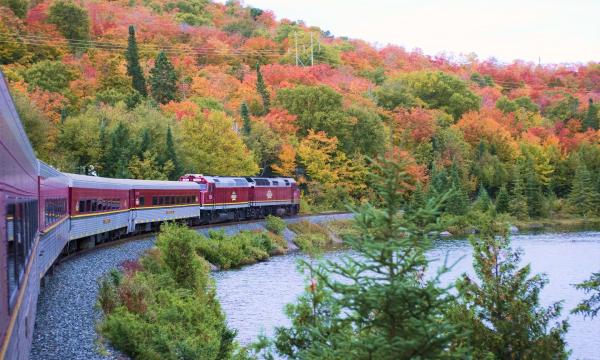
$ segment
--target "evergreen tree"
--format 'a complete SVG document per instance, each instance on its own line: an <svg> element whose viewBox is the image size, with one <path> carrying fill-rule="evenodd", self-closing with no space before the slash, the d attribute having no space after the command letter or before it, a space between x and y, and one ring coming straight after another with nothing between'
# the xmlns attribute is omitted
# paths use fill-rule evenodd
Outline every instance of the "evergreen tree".
<svg viewBox="0 0 600 360"><path fill-rule="evenodd" d="M107 170L107 146L109 138L107 132L106 125L104 120L100 121L99 142L98 150L99 149L98 157L97 172L101 175L105 175Z"/></svg>
<svg viewBox="0 0 600 360"><path fill-rule="evenodd" d="M146 81L143 74L139 61L139 57L137 43L135 35L135 29L132 24L129 28L128 46L126 51L127 67L127 73L132 79L132 87L140 94L144 97L147 97Z"/></svg>
<svg viewBox="0 0 600 360"><path fill-rule="evenodd" d="M406 185L413 182L405 170L407 165L402 161L383 160L381 165L374 165L371 184L379 200L377 208L368 203L355 209L354 226L357 234L346 237L346 241L360 256L349 256L341 262L328 262L316 268L309 267L317 277L299 303L288 308L288 312L292 317L292 328L278 328L276 332L275 347L279 355L297 359L424 359L457 358L464 356L460 347L450 347L458 337L454 325L446 319L445 314L454 300L447 290L439 286L439 276L445 272L445 268L440 269L437 276L427 279L422 278L430 262L425 255L430 243L426 235L435 219L438 207L437 201L429 201L427 206L414 214L400 212L406 205ZM423 226L421 219L427 219L427 225Z"/></svg>
<svg viewBox="0 0 600 360"><path fill-rule="evenodd" d="M528 160L527 167L525 170L525 189L524 193L527 198L527 203L528 213L530 217L536 218L542 216L543 206L543 201L544 199L542 191L542 186L535 172L534 166L532 162Z"/></svg>
<svg viewBox="0 0 600 360"><path fill-rule="evenodd" d="M496 200L496 211L499 213L508 213L509 209L510 197L505 185L502 185L497 195Z"/></svg>
<svg viewBox="0 0 600 360"><path fill-rule="evenodd" d="M467 213L469 209L470 201L469 196L462 183L461 178L460 171L456 163L454 161L450 170L451 191L448 195L445 207L445 210L454 215L463 215ZM437 179L438 187L447 186L447 184L439 184L444 179ZM438 193L443 193L441 188Z"/></svg>
<svg viewBox="0 0 600 360"><path fill-rule="evenodd" d="M511 198L509 202L509 213L519 219L526 219L529 213L528 208L527 198L525 195L525 187L523 181L519 172L518 171L514 179L513 188L511 194Z"/></svg>
<svg viewBox="0 0 600 360"><path fill-rule="evenodd" d="M240 108L240 112L243 122L243 124L242 131L245 136L249 135L251 131L251 123L249 111L247 104L245 102L243 103L242 103Z"/></svg>
<svg viewBox="0 0 600 360"><path fill-rule="evenodd" d="M582 314L591 318L596 317L600 312L600 272L596 272L587 280L581 283L575 285L576 289L583 290L586 294L590 294L590 297L584 300L580 303L577 306L572 312L573 313Z"/></svg>
<svg viewBox="0 0 600 360"><path fill-rule="evenodd" d="M599 129L599 123L598 108L594 103L592 99L590 97L589 101L588 110L582 124L584 130L590 129L597 130Z"/></svg>
<svg viewBox="0 0 600 360"><path fill-rule="evenodd" d="M150 70L150 81L152 93L152 97L160 104L164 104L177 99L177 82L178 80L177 75L173 66L163 51L161 51L158 55L156 59L154 68Z"/></svg>
<svg viewBox="0 0 600 360"><path fill-rule="evenodd" d="M493 204L487 191L483 185L484 184L481 184L479 189L477 198L474 204L473 203L474 208L480 211L485 212L486 212L493 208Z"/></svg>
<svg viewBox="0 0 600 360"><path fill-rule="evenodd" d="M574 212L580 215L592 215L597 214L600 210L600 195L594 183L594 180L590 172L587 168L583 160L580 159L573 179L572 188L568 200Z"/></svg>
<svg viewBox="0 0 600 360"><path fill-rule="evenodd" d="M120 121L110 135L109 144L106 154L106 169L105 173L107 177L124 178L129 178L130 174L128 168L129 161L131 156L131 151L130 146L131 142L129 128L121 121Z"/></svg>
<svg viewBox="0 0 600 360"><path fill-rule="evenodd" d="M568 359L568 354L564 337L569 325L565 320L559 321L561 310L561 302L556 302L547 307L540 306L540 292L548 282L544 274L530 275L530 264L518 268L523 251L511 249L507 224L496 224L491 217L487 216L478 227L480 231L479 235L470 239L473 249L473 265L477 280L466 274L458 281L459 299L457 309L452 314L467 334L466 342L471 349L474 359Z"/></svg>
<svg viewBox="0 0 600 360"><path fill-rule="evenodd" d="M137 154L140 160L144 160L145 156L145 153L150 150L151 142L151 137L150 132L148 128L144 128L142 131L140 146L139 146Z"/></svg>
<svg viewBox="0 0 600 360"><path fill-rule="evenodd" d="M161 165L165 166L166 163L170 161L172 165L172 168L167 177L171 180L176 180L182 175L182 171L179 159L176 152L175 145L172 132L170 125L167 130L165 155Z"/></svg>
<svg viewBox="0 0 600 360"><path fill-rule="evenodd" d="M269 112L270 110L270 95L263 78L262 74L260 70L260 66L257 62L256 67L257 79L256 84L256 88L262 99L264 112L265 114Z"/></svg>

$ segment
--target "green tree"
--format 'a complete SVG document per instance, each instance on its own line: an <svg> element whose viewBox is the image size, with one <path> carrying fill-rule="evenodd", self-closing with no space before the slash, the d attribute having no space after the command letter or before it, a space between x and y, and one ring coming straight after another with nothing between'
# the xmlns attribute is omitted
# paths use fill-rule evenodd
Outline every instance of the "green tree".
<svg viewBox="0 0 600 360"><path fill-rule="evenodd" d="M244 135L248 135L250 133L251 129L251 123L249 111L247 104L245 102L241 104L240 110L240 114L242 118L243 124L242 131Z"/></svg>
<svg viewBox="0 0 600 360"><path fill-rule="evenodd" d="M137 43L135 35L135 29L132 24L129 28L128 46L126 51L127 69L127 74L131 77L132 83L132 87L140 94L144 97L147 97L146 81L141 67L139 61L139 57Z"/></svg>
<svg viewBox="0 0 600 360"><path fill-rule="evenodd" d="M543 203L544 199L542 191L542 186L536 174L532 164L529 160L524 171L525 175L525 183L524 193L527 199L527 204L528 212L529 216L534 218L542 216L543 207Z"/></svg>
<svg viewBox="0 0 600 360"><path fill-rule="evenodd" d="M370 183L377 196L379 206L365 204L355 209L355 232L346 237L346 241L359 255L345 258L342 262L328 262L315 268L308 265L315 277L306 293L297 304L288 308L288 314L292 316L292 327L276 329L275 349L280 355L297 359L432 359L462 357L460 349L450 347L457 337L455 327L443 316L453 300L447 289L439 287L439 276L447 270L442 267L434 278L422 279L430 262L424 254L430 244L425 234L430 230L436 211L436 202L429 202L426 208L413 215L403 214L401 210L406 206L405 198L408 184L414 184L411 176L407 174L404 160L388 160L374 166Z"/></svg>
<svg viewBox="0 0 600 360"><path fill-rule="evenodd" d="M55 129L51 124L51 120L46 116L30 101L28 97L20 92L16 91L12 93L13 100L21 121L31 144L38 158L42 159L43 161L56 164L53 158L60 154L52 154L56 139L56 133Z"/></svg>
<svg viewBox="0 0 600 360"><path fill-rule="evenodd" d="M483 185L481 184L479 188L479 189L476 201L473 205L474 208L483 212L486 212L493 208L493 204L489 195L487 191Z"/></svg>
<svg viewBox="0 0 600 360"><path fill-rule="evenodd" d="M128 170L133 179L158 180L169 180L169 176L173 171L174 166L170 160L165 162L163 166L159 164L156 154L150 151L145 151L142 157L135 156L128 162Z"/></svg>
<svg viewBox="0 0 600 360"><path fill-rule="evenodd" d="M526 219L529 213L528 210L528 205L527 198L525 195L525 186L519 172L518 171L514 179L513 188L511 194L511 198L509 202L509 208L510 214L514 216L519 219Z"/></svg>
<svg viewBox="0 0 600 360"><path fill-rule="evenodd" d="M573 309L572 313L581 314L588 316L592 318L596 317L600 311L600 272L596 272L587 280L581 283L575 285L576 288L590 294L590 297L586 299L579 303L575 309Z"/></svg>
<svg viewBox="0 0 600 360"><path fill-rule="evenodd" d="M441 178L436 178L437 186L441 189L438 189L438 194L442 194L447 190L451 190L448 195L445 207L445 210L454 215L465 215L469 210L470 201L468 193L462 182L460 169L456 161L453 161L450 171L450 183L451 185L449 189L442 183L445 179Z"/></svg>
<svg viewBox="0 0 600 360"><path fill-rule="evenodd" d="M375 95L380 106L392 110L399 106L409 108L418 105L424 105L429 108L442 110L451 115L457 120L467 111L478 110L480 106L480 98L469 90L466 83L460 79L452 75L439 71L435 72L429 71L419 71L405 74L386 80L382 86L375 91Z"/></svg>
<svg viewBox="0 0 600 360"><path fill-rule="evenodd" d="M259 171L252 152L248 150L241 138L233 129L233 120L221 112L214 112L207 115L199 115L195 118L183 120L181 124L181 141L186 145L182 150L186 171L209 174L224 175L254 175Z"/></svg>
<svg viewBox="0 0 600 360"><path fill-rule="evenodd" d="M83 8L71 0L57 0L50 6L47 21L49 23L54 24L64 37L69 41L72 51L84 49L88 46L89 34L89 20L87 11Z"/></svg>
<svg viewBox="0 0 600 360"><path fill-rule="evenodd" d="M309 129L326 132L329 137L336 136L341 143L343 148L347 148L349 143L353 141L350 137L350 130L351 124L348 117L343 110L343 96L328 86L310 86L300 85L293 88L281 89L277 94L277 102L291 114L297 115L296 125L299 127L299 134L303 136L308 134Z"/></svg>
<svg viewBox="0 0 600 360"><path fill-rule="evenodd" d="M25 0L0 0L0 6L4 6L8 8L18 17L22 19L26 16L29 5L29 1Z"/></svg>
<svg viewBox="0 0 600 360"><path fill-rule="evenodd" d="M70 68L61 62L59 61L53 61L45 60L34 64L26 69L23 75L25 80L29 86L29 90L33 90L34 88L38 88L52 92L65 93L68 89L69 83L77 78L76 73Z"/></svg>
<svg viewBox="0 0 600 360"><path fill-rule="evenodd" d="M590 129L597 130L599 129L599 123L598 108L594 103L592 99L590 97L588 105L588 109L582 125L584 130Z"/></svg>
<svg viewBox="0 0 600 360"><path fill-rule="evenodd" d="M382 122L378 114L373 111L360 107L354 106L345 111L350 118L350 122L354 124L351 128L349 137L352 141L348 141L344 144L344 151L348 154L352 154L356 152L374 158L383 153L386 146L386 133Z"/></svg>
<svg viewBox="0 0 600 360"><path fill-rule="evenodd" d="M547 307L539 306L540 292L549 281L542 273L530 276L531 270L529 264L519 268L523 250L511 248L507 225L495 223L491 216L484 218L478 227L480 234L470 239L473 249L473 265L477 279L465 274L457 284L459 299L456 311L452 314L467 336L466 342L472 350L474 359L568 359L568 354L564 337L569 325L565 320L559 321L562 306L562 302L556 302Z"/></svg>
<svg viewBox="0 0 600 360"><path fill-rule="evenodd" d="M569 194L568 200L573 212L583 216L599 214L600 209L600 193L599 193L593 178L582 159L580 159L574 175L571 192Z"/></svg>
<svg viewBox="0 0 600 360"><path fill-rule="evenodd" d="M158 55L155 61L155 66L150 71L150 81L152 93L152 97L160 104L164 104L177 99L177 83L178 79L177 74L172 64L167 57L165 53L162 50Z"/></svg>
<svg viewBox="0 0 600 360"><path fill-rule="evenodd" d="M282 145L280 137L266 124L263 122L255 122L251 124L251 130L245 137L245 142L249 149L253 152L256 161L261 169L261 174L266 175L270 167L270 166L276 162Z"/></svg>
<svg viewBox="0 0 600 360"><path fill-rule="evenodd" d="M181 165L176 149L173 135L170 125L167 129L166 140L166 144L164 156L160 162L163 167L167 167L170 163L170 168L166 175L169 180L176 180L183 174Z"/></svg>
<svg viewBox="0 0 600 360"><path fill-rule="evenodd" d="M131 177L128 167L131 155L131 142L130 131L123 121L119 121L109 137L109 143L106 152L106 167L104 171L105 176L117 178L127 178Z"/></svg>
<svg viewBox="0 0 600 360"><path fill-rule="evenodd" d="M508 213L509 209L510 197L505 185L502 185L496 197L496 211L499 213Z"/></svg>
<svg viewBox="0 0 600 360"><path fill-rule="evenodd" d="M257 92L258 92L262 99L263 105L263 111L266 115L270 110L270 95L265 83L261 72L259 63L257 63L256 66L256 72L257 76L256 85Z"/></svg>

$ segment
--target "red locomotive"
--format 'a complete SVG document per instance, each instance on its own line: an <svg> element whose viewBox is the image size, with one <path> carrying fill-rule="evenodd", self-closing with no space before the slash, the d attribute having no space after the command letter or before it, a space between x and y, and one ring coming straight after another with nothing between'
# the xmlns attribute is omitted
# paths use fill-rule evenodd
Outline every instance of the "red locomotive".
<svg viewBox="0 0 600 360"><path fill-rule="evenodd" d="M162 221L183 220L192 225L213 222L259 218L270 214L281 215L298 214L300 195L296 182L290 178L206 176L195 174L183 175L179 181L155 181L106 178L62 173L36 159L19 119L1 72L0 73L0 347L0 359L26 359L31 346L40 281L59 256L127 235L156 230Z"/></svg>

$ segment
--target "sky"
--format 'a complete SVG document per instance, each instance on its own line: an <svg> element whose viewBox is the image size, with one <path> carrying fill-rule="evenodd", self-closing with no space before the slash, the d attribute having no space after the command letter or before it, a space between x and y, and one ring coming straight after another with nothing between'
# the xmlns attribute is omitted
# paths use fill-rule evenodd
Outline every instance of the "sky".
<svg viewBox="0 0 600 360"><path fill-rule="evenodd" d="M600 0L382 0L244 0L244 4L273 11L278 19L302 20L309 26L317 26L324 30L329 30L333 35L361 39L380 46L388 44L400 45L409 50L419 48L426 54L450 53L456 55L475 53L480 60L493 57L502 62L511 62L516 59L545 63L566 63L600 61Z"/></svg>

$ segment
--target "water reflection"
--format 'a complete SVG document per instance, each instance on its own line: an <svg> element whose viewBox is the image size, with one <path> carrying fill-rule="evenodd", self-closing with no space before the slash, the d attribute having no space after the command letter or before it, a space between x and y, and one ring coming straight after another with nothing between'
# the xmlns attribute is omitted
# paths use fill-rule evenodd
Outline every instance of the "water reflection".
<svg viewBox="0 0 600 360"><path fill-rule="evenodd" d="M574 289L571 285L582 281L589 277L593 271L600 271L600 232L581 232L577 233L563 233L520 235L513 237L513 247L521 247L524 251L523 261L531 263L533 272L543 272L548 275L550 282L542 292L542 303L546 305L559 300L564 300L564 308L563 315L568 317L571 326L567 338L574 359L600 359L600 318L584 320L582 316L569 315L567 311L571 309L584 297L583 293ZM217 291L230 326L238 330L238 339L243 345L253 341L261 331L271 334L274 326L289 325L289 321L285 316L283 311L286 304L294 301L304 288L304 277L297 270L297 261L302 255L294 254L274 258L268 262L256 264L243 269L216 273ZM434 261L431 272L447 257L450 264L460 259L449 273L443 276L442 281L448 283L453 281L464 272L472 273L471 247L466 240L450 240L436 242L429 255ZM348 250L338 250L327 253L324 257L335 261L344 255L350 254Z"/></svg>

